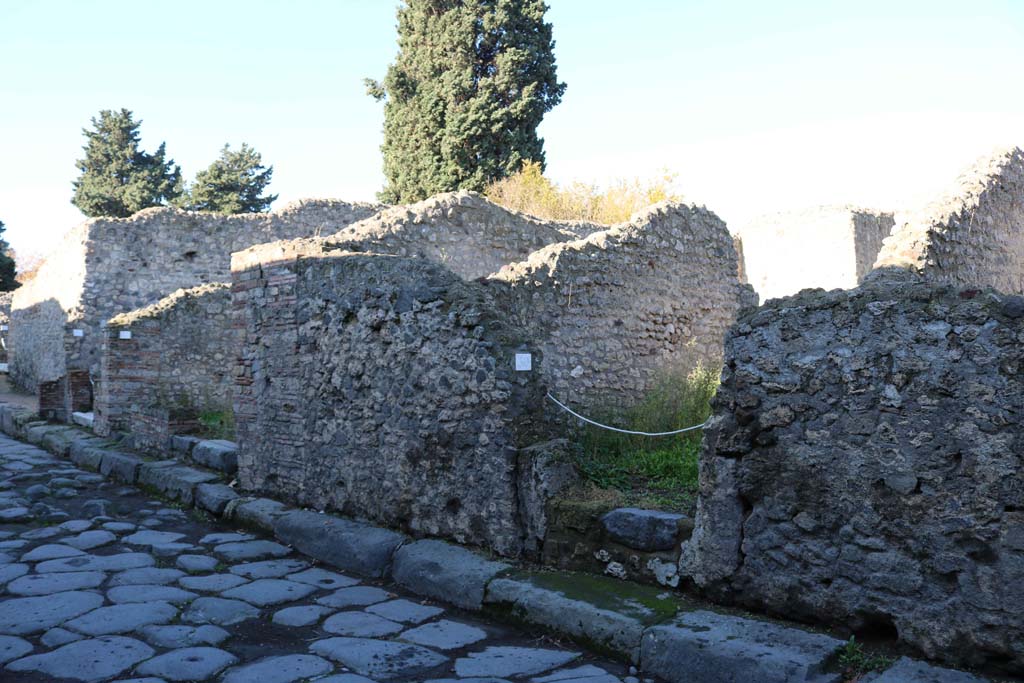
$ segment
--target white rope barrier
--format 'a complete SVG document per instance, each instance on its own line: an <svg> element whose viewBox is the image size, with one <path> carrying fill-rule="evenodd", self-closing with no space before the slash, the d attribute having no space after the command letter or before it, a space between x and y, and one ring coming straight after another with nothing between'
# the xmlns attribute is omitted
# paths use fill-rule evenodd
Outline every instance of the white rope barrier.
<svg viewBox="0 0 1024 683"><path fill-rule="evenodd" d="M620 433L634 435L654 437L668 436L675 435L702 428L707 425L707 421L700 424L676 430L663 432L648 432L628 430L602 424L577 413L556 399L551 393L547 393L547 398L565 411L577 418L589 424L608 430Z"/></svg>

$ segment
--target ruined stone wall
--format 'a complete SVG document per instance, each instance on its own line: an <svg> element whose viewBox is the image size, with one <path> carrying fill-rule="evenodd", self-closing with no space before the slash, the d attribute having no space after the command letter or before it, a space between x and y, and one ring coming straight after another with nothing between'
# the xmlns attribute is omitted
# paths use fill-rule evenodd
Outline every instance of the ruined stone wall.
<svg viewBox="0 0 1024 683"><path fill-rule="evenodd" d="M628 405L641 399L669 370L688 369L699 361L715 367L720 362L723 338L741 306L757 304L753 291L737 279L738 265L733 240L722 220L703 207L665 203L634 216L633 220L578 240L548 246L499 271L491 279L509 284L516 323L527 329L544 353L540 369L550 389L561 399L583 407Z"/></svg>
<svg viewBox="0 0 1024 683"><path fill-rule="evenodd" d="M893 214L846 206L822 206L804 210L763 216L749 222L738 230L743 242L747 281L754 287L762 301L792 294L806 288L843 289L855 287L872 268L883 241L894 225Z"/></svg>
<svg viewBox="0 0 1024 683"><path fill-rule="evenodd" d="M446 537L513 555L540 547L547 488L553 484L546 448L525 449L549 437L544 417L543 388L537 373L514 372L515 351L539 352L511 322L511 315L496 284L464 281L447 269L428 260L332 251L326 255L317 244L291 242L254 248L234 257L233 304L245 336L236 373L235 409L240 483L247 490L271 493L317 509L329 509L402 529L412 534Z"/></svg>
<svg viewBox="0 0 1024 683"><path fill-rule="evenodd" d="M1012 148L998 151L981 160L961 176L947 193L905 222L887 238L875 264L879 268L894 266L921 272L929 279L973 286L990 286L1004 292L1015 293L1024 292L1024 150Z"/></svg>
<svg viewBox="0 0 1024 683"><path fill-rule="evenodd" d="M545 221L500 207L476 193L463 191L438 195L417 204L389 208L370 218L359 222L324 240L324 248L352 251L366 251L427 259L441 264L467 280L493 274L506 264L521 260L534 251L550 244L576 239L607 228L600 225L581 222Z"/></svg>
<svg viewBox="0 0 1024 683"><path fill-rule="evenodd" d="M88 370L97 377L102 325L115 315L148 306L180 288L230 279L230 253L254 244L311 235L332 233L381 209L375 204L353 204L331 200L305 200L292 203L275 213L226 216L164 208L147 209L125 219L93 218L74 229L45 261L35 279L15 292L12 314L14 346L12 375L19 384L33 390L40 382L59 378L70 368Z"/></svg>
<svg viewBox="0 0 1024 683"><path fill-rule="evenodd" d="M715 597L799 619L839 623L855 628L895 630L901 640L933 658L972 665L987 661L1020 674L1024 669L1024 592L1015 589L1024 577L1024 298L930 282L919 276L891 269L871 275L863 286L849 291L811 291L771 302L742 316L726 341L726 364L701 456L700 495L693 537L683 548L680 572Z"/></svg>
<svg viewBox="0 0 1024 683"><path fill-rule="evenodd" d="M174 293L151 306L113 317L102 332L101 378L94 407L94 430L103 436L113 431L133 431L148 434L147 444L156 448L170 435L173 424L194 424L199 415L205 412L230 411L232 406L233 370L240 341L231 319L230 285L208 284ZM133 423L147 428L133 430Z"/></svg>
<svg viewBox="0 0 1024 683"><path fill-rule="evenodd" d="M0 338L3 342L0 346L0 363L8 363L8 354L7 347L9 335L10 310L13 297L13 291L0 293Z"/></svg>

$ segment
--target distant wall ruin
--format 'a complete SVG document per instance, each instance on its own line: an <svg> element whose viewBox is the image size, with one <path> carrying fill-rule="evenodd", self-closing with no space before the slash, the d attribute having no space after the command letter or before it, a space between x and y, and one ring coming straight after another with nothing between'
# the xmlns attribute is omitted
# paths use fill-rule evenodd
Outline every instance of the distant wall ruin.
<svg viewBox="0 0 1024 683"><path fill-rule="evenodd" d="M897 267L915 270L929 279L965 285L989 286L1006 293L1024 293L1024 150L1011 148L985 157L959 177L952 189L905 222L887 238L875 264L876 268Z"/></svg>
<svg viewBox="0 0 1024 683"><path fill-rule="evenodd" d="M88 220L71 231L44 262L33 280L14 292L11 317L11 374L16 383L33 391L43 382L57 381L71 370L85 371L98 380L100 339L103 324L115 315L147 306L180 288L229 279L230 253L257 243L334 232L379 210L381 206L326 200L302 200L273 213L228 216L185 212L168 208L147 209L125 219L98 218Z"/></svg>
<svg viewBox="0 0 1024 683"><path fill-rule="evenodd" d="M103 436L115 431L129 431L135 435L138 446L156 449L166 446L167 438L173 434L198 428L197 420L203 413L232 411L233 373L239 342L237 332L232 324L230 286L226 284L208 284L174 293L153 305L112 318L102 332L101 378L94 407L94 430Z"/></svg>
<svg viewBox="0 0 1024 683"><path fill-rule="evenodd" d="M742 240L747 281L753 286L762 300L791 295L803 289L813 288L834 289L855 287L872 268L884 240L894 225L893 214L846 206L822 206L804 210L762 216L749 222L737 231Z"/></svg>
<svg viewBox="0 0 1024 683"><path fill-rule="evenodd" d="M1024 378L1024 298L937 283L891 269L873 274L863 286L849 291L813 291L775 301L742 315L725 343L725 368L701 455L700 492L694 535L683 547L680 571L715 598L795 618L836 623L856 629L891 631L932 658L969 665L987 662L1024 672L1024 593L1009 589L1024 582Z"/></svg>

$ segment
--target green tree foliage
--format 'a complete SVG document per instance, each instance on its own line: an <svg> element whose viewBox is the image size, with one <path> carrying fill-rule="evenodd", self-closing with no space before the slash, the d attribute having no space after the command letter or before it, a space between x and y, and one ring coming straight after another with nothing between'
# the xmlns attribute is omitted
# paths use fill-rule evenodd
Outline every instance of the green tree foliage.
<svg viewBox="0 0 1024 683"><path fill-rule="evenodd" d="M195 181L176 204L190 210L232 214L267 211L278 195L263 195L264 191L272 179L273 167L263 167L261 155L243 142L239 151L232 151L227 143L223 148L219 157L205 170L198 173Z"/></svg>
<svg viewBox="0 0 1024 683"><path fill-rule="evenodd" d="M140 210L163 204L181 194L181 172L171 159L166 159L165 144L161 143L154 155L139 149L141 121L134 121L132 112L126 109L120 111L102 110L98 117L91 119L93 130L82 129L88 141L84 147L85 158L75 162L82 175L73 183L74 191L72 203L88 216L127 217Z"/></svg>
<svg viewBox="0 0 1024 683"><path fill-rule="evenodd" d="M13 290L19 287L20 283L16 281L16 263L11 251L8 243L3 237L5 227L4 223L0 220L0 292L5 292Z"/></svg>
<svg viewBox="0 0 1024 683"><path fill-rule="evenodd" d="M369 94L385 101L384 143L382 147L387 185L379 197L390 204L417 201L437 193L457 189L483 190L490 182L518 172L526 160L544 165L543 141L536 133L544 114L560 102L566 86L557 80L551 24L543 21L547 6L542 0L407 0L397 9L399 54L382 82L367 80Z"/></svg>

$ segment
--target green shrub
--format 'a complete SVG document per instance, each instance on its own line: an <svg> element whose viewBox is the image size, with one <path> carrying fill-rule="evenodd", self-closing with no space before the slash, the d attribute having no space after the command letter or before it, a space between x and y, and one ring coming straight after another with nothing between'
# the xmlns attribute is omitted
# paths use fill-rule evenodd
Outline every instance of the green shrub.
<svg viewBox="0 0 1024 683"><path fill-rule="evenodd" d="M582 183L573 183L566 187L560 187L544 176L539 163L527 161L520 172L491 184L484 192L490 200L507 208L548 220L586 221L604 224L612 224L628 221L634 213L651 205L666 200L678 201L682 198L673 187L676 175L667 173L649 180L617 180L604 190Z"/></svg>
<svg viewBox="0 0 1024 683"><path fill-rule="evenodd" d="M615 489L625 494L629 503L658 508L687 509L691 506L697 489L698 459L702 437L700 429L673 436L653 437L623 434L584 424L579 431L579 448L576 464L584 478L602 488ZM719 371L698 364L691 372L674 371L665 375L644 400L626 412L599 411L598 421L634 431L654 432L669 431L703 423L711 414L710 403L718 387Z"/></svg>

